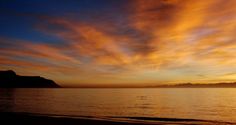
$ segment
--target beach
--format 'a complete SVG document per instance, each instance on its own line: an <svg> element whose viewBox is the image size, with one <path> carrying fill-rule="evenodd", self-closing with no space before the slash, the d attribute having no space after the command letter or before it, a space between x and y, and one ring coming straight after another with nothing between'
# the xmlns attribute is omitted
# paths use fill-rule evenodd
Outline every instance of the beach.
<svg viewBox="0 0 236 125"><path fill-rule="evenodd" d="M22 125L20 124L29 125L166 125L168 124L179 125L183 124L188 125L192 124L197 125L203 125L201 124L208 125L218 125L216 124L222 125L222 124L227 125L234 124L232 123L222 122L210 121L198 120L190 119L160 118L154 118L134 117L130 117L132 118L125 117L117 119L113 118L104 118L84 117L86 116L80 117L59 116L49 116L41 114L22 113L16 112L0 112L0 115L1 125Z"/></svg>

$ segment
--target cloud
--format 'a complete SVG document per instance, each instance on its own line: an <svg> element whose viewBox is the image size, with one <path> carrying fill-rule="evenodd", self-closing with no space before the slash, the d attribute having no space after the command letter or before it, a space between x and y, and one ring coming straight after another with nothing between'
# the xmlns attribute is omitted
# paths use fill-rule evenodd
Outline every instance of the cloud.
<svg viewBox="0 0 236 125"><path fill-rule="evenodd" d="M0 61L0 63L23 65L29 65L26 63L19 63L16 57L19 57L25 61L37 64L41 63L53 71L65 72L66 68L69 76L74 74L83 76L92 75L83 81L91 82L90 78L99 79L95 82L110 82L114 79L113 83L122 82L135 82L139 81L143 82L147 81L158 82L163 80L172 82L184 80L193 81L198 81L200 77L204 76L204 81L211 80L213 77L223 73L235 72L236 68L236 60L235 56L236 50L236 38L234 34L236 25L235 6L236 2L232 0L226 2L221 0L200 0L196 1L190 0L186 1L178 0L137 0L133 1L129 1L122 13L127 12L124 18L118 18L114 15L104 13L101 18L87 21L81 17L77 18L51 17L44 17L42 22L37 25L37 29L41 32L63 39L63 43L59 45L53 45L45 43L35 43L28 41L2 40L0 54L6 57L11 57L12 61Z"/></svg>
<svg viewBox="0 0 236 125"><path fill-rule="evenodd" d="M27 69L32 71L37 70L43 72L49 71L54 72L62 72L74 69L73 65L79 65L80 63L79 59L77 59L73 57L68 54L66 54L67 50L60 47L56 47L51 45L44 44L34 43L30 41L22 41L11 39L1 39L0 43L5 46L0 46L0 52L1 58L0 62L2 65L6 65L13 66L13 68L17 67L21 67L26 70Z"/></svg>
<svg viewBox="0 0 236 125"><path fill-rule="evenodd" d="M3 46L0 51L3 54L9 54L13 56L25 56L35 58L42 58L54 61L67 61L75 63L79 63L79 60L75 59L74 57L70 57L69 55L65 53L66 50L60 47L56 47L51 45L45 44L40 44L34 43L30 41L22 41L9 39L5 39L1 41L0 42L1 43L5 43L5 47Z"/></svg>

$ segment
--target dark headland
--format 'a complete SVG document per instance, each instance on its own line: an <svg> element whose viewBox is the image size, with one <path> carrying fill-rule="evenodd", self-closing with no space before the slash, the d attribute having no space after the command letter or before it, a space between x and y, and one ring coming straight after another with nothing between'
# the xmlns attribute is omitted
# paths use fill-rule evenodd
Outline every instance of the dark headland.
<svg viewBox="0 0 236 125"><path fill-rule="evenodd" d="M39 76L23 76L17 75L14 71L10 70L6 71L0 71L0 88L57 88L61 87L54 82L54 81L47 79L44 78Z"/></svg>

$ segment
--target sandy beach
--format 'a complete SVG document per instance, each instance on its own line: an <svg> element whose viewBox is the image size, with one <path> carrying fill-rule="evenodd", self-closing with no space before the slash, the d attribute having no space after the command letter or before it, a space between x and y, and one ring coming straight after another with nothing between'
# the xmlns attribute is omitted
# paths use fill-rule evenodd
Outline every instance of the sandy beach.
<svg viewBox="0 0 236 125"><path fill-rule="evenodd" d="M186 119L181 119L161 118L151 118L135 117L131 117L130 120L125 120L125 117L118 119L115 120L115 118L111 119L100 118L84 117L77 117L57 116L50 116L34 114L26 113L3 112L2 112L0 114L1 125L22 125L20 124L29 125L159 125L176 124L174 125L184 124L188 125L191 124L198 125L205 124L209 125L222 124L231 124L233 123L228 123L209 121L200 120Z"/></svg>

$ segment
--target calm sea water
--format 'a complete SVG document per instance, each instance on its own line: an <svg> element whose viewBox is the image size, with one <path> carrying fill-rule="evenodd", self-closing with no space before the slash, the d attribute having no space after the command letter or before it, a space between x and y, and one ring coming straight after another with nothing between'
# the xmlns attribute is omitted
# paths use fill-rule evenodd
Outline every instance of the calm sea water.
<svg viewBox="0 0 236 125"><path fill-rule="evenodd" d="M150 117L173 118L184 118L208 120L212 120L232 122L236 122L236 88L165 88L151 89L144 88L140 89L0 89L0 111L23 112L46 114L50 114L74 116L139 116Z"/></svg>

